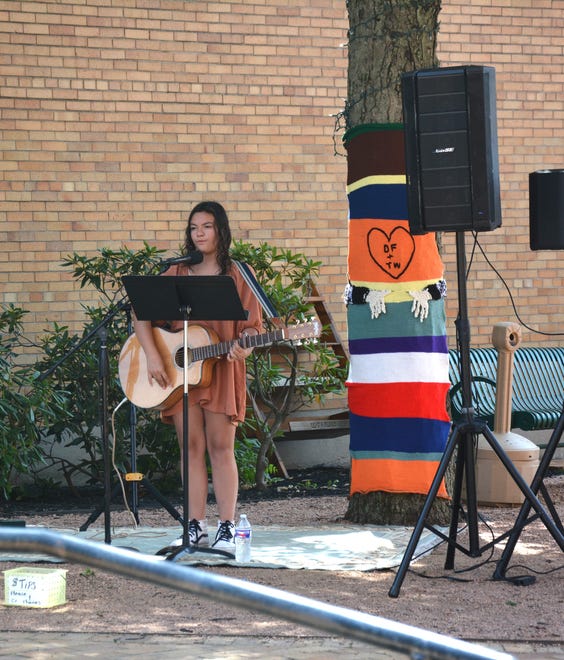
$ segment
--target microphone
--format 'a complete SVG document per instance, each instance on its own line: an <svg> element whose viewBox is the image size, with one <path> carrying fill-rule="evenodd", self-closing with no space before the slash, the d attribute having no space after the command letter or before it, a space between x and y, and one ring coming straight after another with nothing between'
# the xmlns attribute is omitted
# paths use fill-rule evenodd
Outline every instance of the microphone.
<svg viewBox="0 0 564 660"><path fill-rule="evenodd" d="M161 261L162 265L169 267L173 265L182 264L186 264L188 265L201 263L203 260L203 252L196 250L191 252L186 255L165 260Z"/></svg>

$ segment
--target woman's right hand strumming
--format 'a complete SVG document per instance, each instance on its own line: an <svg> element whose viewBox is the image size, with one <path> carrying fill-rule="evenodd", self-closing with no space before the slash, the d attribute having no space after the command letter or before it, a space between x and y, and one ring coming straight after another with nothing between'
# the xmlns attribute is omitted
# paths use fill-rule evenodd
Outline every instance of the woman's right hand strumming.
<svg viewBox="0 0 564 660"><path fill-rule="evenodd" d="M166 371L164 362L159 352L154 340L152 325L150 321L140 321L134 318L134 331L145 353L147 362L147 375L149 383L152 387L153 381L164 389L172 384L171 383Z"/></svg>
<svg viewBox="0 0 564 660"><path fill-rule="evenodd" d="M171 384L165 369L163 360L161 359L160 355L147 359L147 371L149 383L151 385L155 382L164 389Z"/></svg>

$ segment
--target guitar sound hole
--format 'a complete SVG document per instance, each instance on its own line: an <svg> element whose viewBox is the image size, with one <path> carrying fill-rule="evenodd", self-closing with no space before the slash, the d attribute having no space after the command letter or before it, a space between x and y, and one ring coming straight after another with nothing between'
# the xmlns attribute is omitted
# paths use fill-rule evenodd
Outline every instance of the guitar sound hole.
<svg viewBox="0 0 564 660"><path fill-rule="evenodd" d="M181 348L176 351L174 361L176 366L183 370L184 366L184 350L185 349ZM187 351L188 363L188 368L192 362L192 351L189 347Z"/></svg>

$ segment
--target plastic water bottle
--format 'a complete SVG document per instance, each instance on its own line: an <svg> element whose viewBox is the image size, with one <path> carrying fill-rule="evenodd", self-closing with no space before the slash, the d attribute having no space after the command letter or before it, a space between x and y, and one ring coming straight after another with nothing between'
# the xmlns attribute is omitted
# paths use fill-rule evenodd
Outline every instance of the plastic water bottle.
<svg viewBox="0 0 564 660"><path fill-rule="evenodd" d="M242 563L246 563L250 561L251 557L252 528L246 514L241 514L240 518L236 526L234 538L235 544L235 561Z"/></svg>

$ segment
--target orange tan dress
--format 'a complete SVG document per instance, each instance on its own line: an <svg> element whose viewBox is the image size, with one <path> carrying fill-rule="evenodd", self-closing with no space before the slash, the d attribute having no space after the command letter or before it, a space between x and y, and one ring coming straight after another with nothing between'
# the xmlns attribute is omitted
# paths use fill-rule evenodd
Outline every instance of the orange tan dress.
<svg viewBox="0 0 564 660"><path fill-rule="evenodd" d="M212 412L226 414L235 425L244 421L246 404L246 366L244 360L228 361L224 355L214 366L211 384L207 387L190 387L188 393L189 406L198 404L203 408ZM216 331L221 343L239 338L242 331L248 328L255 328L259 333L263 332L261 307L256 297L240 273L236 266L232 265L228 275L233 278L244 309L248 311L248 318L243 321L201 321L193 322ZM183 399L181 398L174 406L160 413L164 423L173 424L173 415L182 411ZM174 265L163 276L190 275L187 267L183 265ZM172 321L171 330L182 330L183 321Z"/></svg>

